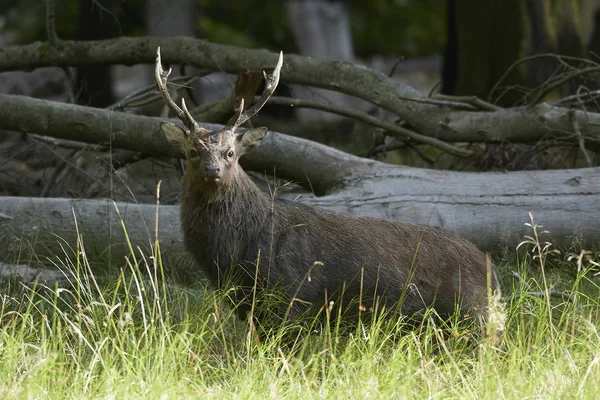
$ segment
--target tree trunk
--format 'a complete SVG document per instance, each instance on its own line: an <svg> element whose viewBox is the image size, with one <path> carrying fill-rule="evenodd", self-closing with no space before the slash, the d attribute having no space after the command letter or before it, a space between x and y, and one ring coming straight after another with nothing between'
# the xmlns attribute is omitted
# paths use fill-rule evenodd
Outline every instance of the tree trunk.
<svg viewBox="0 0 600 400"><path fill-rule="evenodd" d="M168 1L162 0L148 0L146 6L146 26L147 34L153 36L162 36L166 37L180 35L191 37L195 37L197 32L196 26L196 22L199 16L198 9L196 2L192 0L172 0ZM145 67L146 84L154 84L154 67ZM177 76L181 71L181 65L170 65L174 72L172 77ZM198 73L198 69L193 67L186 68L186 75L193 75ZM203 94L204 90L194 90L194 96L197 98ZM186 99L190 105L189 98ZM193 86L200 88L200 85Z"/></svg>
<svg viewBox="0 0 600 400"><path fill-rule="evenodd" d="M0 197L0 260L13 264L26 264L38 266L64 264L66 258L73 260L75 255L82 250L79 243L83 243L86 255L91 265L99 270L115 267L127 267L125 256L130 256L129 242L134 250L136 259L141 260L142 255L148 260L152 260L156 237L156 222L158 222L158 238L160 242L160 252L166 265L176 263L179 270L188 260L184 250L180 231L177 207L169 206L142 205L122 203L114 203L109 200L84 200L57 198L40 198Z"/></svg>
<svg viewBox="0 0 600 400"><path fill-rule="evenodd" d="M75 85L78 104L94 106L95 107L106 107L114 103L115 99L113 93L111 67L106 65L91 65L77 68ZM117 26L116 17L111 14L113 6L113 0L104 0L95 2L83 1L79 0L79 13L78 40L92 40L107 39L116 36L117 30Z"/></svg>
<svg viewBox="0 0 600 400"><path fill-rule="evenodd" d="M331 2L319 0L287 0L286 9L291 28L300 54L304 56L327 60L343 62L353 62L354 54L352 40L346 7L340 2ZM335 104L341 107L349 106L353 99L339 93L326 90L310 89L301 86L293 85L293 97L302 98L313 98L323 102ZM319 120L338 120L342 117L320 111L299 108L296 112L299 118L304 121Z"/></svg>
<svg viewBox="0 0 600 400"><path fill-rule="evenodd" d="M523 104L524 98L523 87L532 89L542 84L556 72L560 65L555 59L549 57L533 59L520 66L503 76L509 67L519 60L534 54L553 53L576 57L585 57L584 48L577 0L517 0L466 2L448 0L448 13L456 20L448 22L449 40L444 69L444 89L447 94L472 95L482 98L490 98L502 105L509 105ZM564 86L560 94L572 94L581 81L576 80ZM490 92L499 81L501 85L494 94Z"/></svg>

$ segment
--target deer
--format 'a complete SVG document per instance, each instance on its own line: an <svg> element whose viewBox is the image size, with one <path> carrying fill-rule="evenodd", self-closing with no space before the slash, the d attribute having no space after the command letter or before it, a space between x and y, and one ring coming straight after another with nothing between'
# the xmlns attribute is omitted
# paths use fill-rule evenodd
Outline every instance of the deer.
<svg viewBox="0 0 600 400"><path fill-rule="evenodd" d="M236 313L246 319L257 291L279 290L283 302L275 313L283 319L308 311L315 313L335 305L353 310L352 315L380 307L399 310L401 315L416 315L432 308L440 316L476 317L485 320L489 293L499 292L498 279L487 262L486 255L470 242L451 232L435 227L334 212L278 198L261 190L239 164L239 158L259 145L268 132L266 127L237 130L260 111L274 92L278 84L283 63L282 52L272 73L264 76L264 89L253 105L245 110L243 98L228 123L220 129L209 130L199 125L189 112L182 97L180 108L171 97L167 84L171 70L164 71L158 47L155 72L157 87L165 103L184 126L164 121L159 126L169 140L181 147L188 164L182 176L180 215L184 246L213 286L224 289L231 284L238 288Z"/></svg>

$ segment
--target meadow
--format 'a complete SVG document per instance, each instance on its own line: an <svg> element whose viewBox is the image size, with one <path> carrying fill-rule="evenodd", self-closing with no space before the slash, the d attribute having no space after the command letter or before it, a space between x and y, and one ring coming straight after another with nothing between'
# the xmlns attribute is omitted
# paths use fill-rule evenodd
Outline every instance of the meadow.
<svg viewBox="0 0 600 400"><path fill-rule="evenodd" d="M125 268L110 277L94 277L83 243L62 251L53 261L71 282L67 289L5 280L0 301L0 392L3 398L287 398L292 399L331 398L358 399L393 398L496 399L509 398L597 398L600 391L600 337L597 326L600 321L600 277L596 276L598 264L587 253L559 251L544 241L543 233L533 224L531 237L496 260L506 302L497 304L490 318L490 335L480 335L476 329L457 321L441 326L431 318L412 330L407 319L373 317L350 327L314 322L308 331L289 342L290 326L272 327L271 335L258 342L250 323L239 320L226 304L228 293L209 290L201 283L185 286L174 285L164 275L158 247L154 257L146 257L132 249Z"/></svg>

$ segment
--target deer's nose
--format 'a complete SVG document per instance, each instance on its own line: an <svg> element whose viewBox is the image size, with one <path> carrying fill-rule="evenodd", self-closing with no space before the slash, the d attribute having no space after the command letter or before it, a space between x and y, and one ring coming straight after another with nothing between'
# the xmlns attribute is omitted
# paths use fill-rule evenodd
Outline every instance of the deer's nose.
<svg viewBox="0 0 600 400"><path fill-rule="evenodd" d="M221 170L221 169L218 165L214 164L207 164L205 167L205 175L211 177L217 177L219 174Z"/></svg>

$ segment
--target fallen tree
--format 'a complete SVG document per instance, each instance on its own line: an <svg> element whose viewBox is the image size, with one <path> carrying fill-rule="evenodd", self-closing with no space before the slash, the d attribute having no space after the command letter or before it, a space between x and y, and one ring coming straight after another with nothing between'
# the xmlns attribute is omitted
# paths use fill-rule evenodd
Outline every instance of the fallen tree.
<svg viewBox="0 0 600 400"><path fill-rule="evenodd" d="M282 197L331 210L438 226L458 233L485 250L494 250L502 246L515 247L530 229L524 225L529 219L529 212L550 231L556 244L569 246L578 237L582 245L597 245L600 241L600 227L589 218L600 213L600 168L546 171L528 171L505 173L471 173L420 169L386 164L353 156L314 142L271 132L256 151L243 158L245 167L260 171L271 171L319 189L321 196L306 195L296 198L297 194L279 190ZM128 249L120 218L122 218L133 247L149 255L155 238L159 237L161 252L167 261L183 255L177 207L118 203L106 200L43 199L0 197L0 253L7 262L21 262L37 257L40 264L45 257L57 253L59 243L77 244L75 220L88 250L93 249L99 260L109 260L113 263L122 264ZM180 150L169 143L162 135L159 128L160 119L15 96L1 95L0 120L5 121L3 128L95 143L111 142L113 147L121 147L154 155L182 157ZM153 232L158 220L158 236Z"/></svg>
<svg viewBox="0 0 600 400"><path fill-rule="evenodd" d="M600 122L600 114L542 103L506 109L472 99L471 105L432 99L422 96L417 90L385 75L358 65L318 60L296 55L286 55L281 74L282 83L306 85L336 91L357 97L384 108L403 120L419 134L448 142L472 142L489 141L515 143L531 143L552 137L576 143L578 137L573 127L574 122L589 145L596 146L600 141L600 135L596 127ZM143 63L154 65L157 47L161 46L163 62L173 64L185 64L209 70L235 73L244 68L257 71L272 68L277 61L277 54L264 50L255 50L215 44L202 40L181 36L177 37L122 37L115 39L99 41L60 41L56 43L38 42L21 46L9 46L0 48L0 71L27 70L49 66L71 67L75 66L120 64L131 65Z"/></svg>
<svg viewBox="0 0 600 400"><path fill-rule="evenodd" d="M600 214L600 169L593 168L577 170L545 171L502 174L444 172L382 165L373 173L347 180L344 188L337 192L323 197L300 197L297 201L331 210L439 226L458 233L485 250L496 250L501 246L516 247L525 235L531 235L531 229L524 224L529 221L528 213L532 212L536 223L542 224L552 235L544 238L558 245L569 246L575 241L584 246L598 246L600 242L600 226L589 217ZM8 197L0 197L0 260L13 263L31 262L36 265L48 264L47 257L64 259L63 251L70 256L74 256L80 234L90 259L98 265L105 265L106 261L124 267L130 244L139 256L138 250L147 257L152 256L156 238L160 243L161 254L166 266L190 262L184 251L180 230L179 207L112 202L107 200L55 199ZM280 191L282 197L297 198L293 195ZM473 193L460 188L474 188Z"/></svg>

